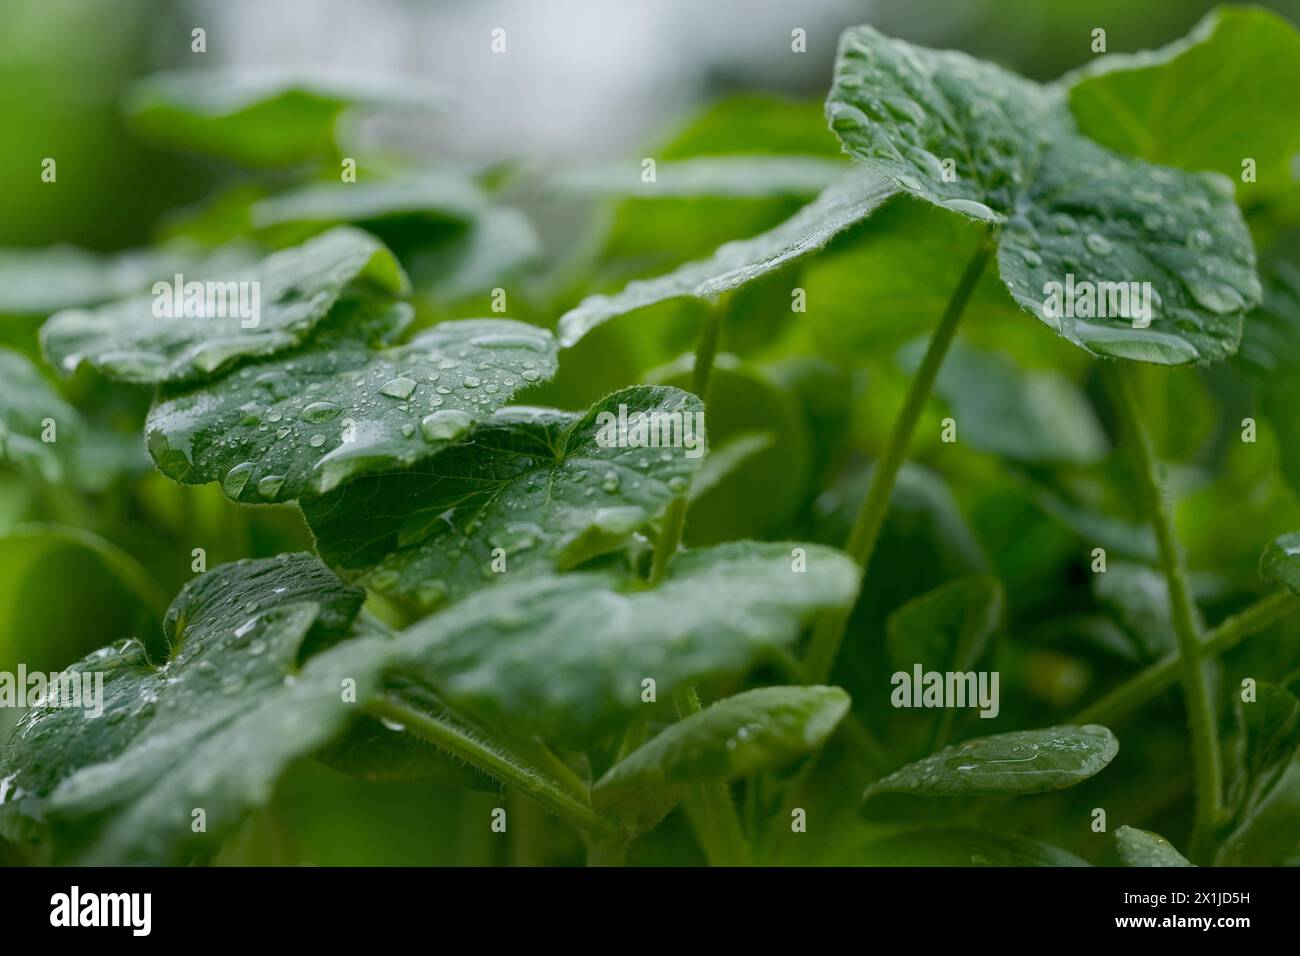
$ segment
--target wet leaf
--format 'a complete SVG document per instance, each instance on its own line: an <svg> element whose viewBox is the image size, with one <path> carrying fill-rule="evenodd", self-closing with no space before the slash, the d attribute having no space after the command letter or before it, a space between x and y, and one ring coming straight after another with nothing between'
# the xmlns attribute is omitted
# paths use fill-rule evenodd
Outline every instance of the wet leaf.
<svg viewBox="0 0 1300 956"><path fill-rule="evenodd" d="M408 600L425 609L499 581L525 574L563 569L619 547L653 520L674 497L684 495L704 453L703 406L694 396L676 389L640 386L614 393L581 415L549 409L504 409L486 422L469 443L449 449L414 468L355 481L329 495L302 505L322 557L348 578L386 595ZM634 439L640 426L655 437L655 448L618 443L619 421L627 422L627 439ZM658 447L664 424L693 447Z"/></svg>
<svg viewBox="0 0 1300 956"><path fill-rule="evenodd" d="M163 389L145 424L149 448L161 472L188 485L219 481L226 496L242 502L278 502L325 493L361 475L406 467L464 440L520 391L555 374L555 343L547 331L509 320L467 320L438 324L402 346L373 349L374 329L402 328L410 319L409 307L364 301L343 304L306 347L269 360L249 364L223 379L188 389Z"/></svg>
<svg viewBox="0 0 1300 956"><path fill-rule="evenodd" d="M1175 849L1171 843L1163 837L1153 832L1128 826L1121 826L1114 832L1118 852L1125 866L1132 867L1189 867L1193 865Z"/></svg>
<svg viewBox="0 0 1300 956"><path fill-rule="evenodd" d="M464 706L493 726L526 727L549 741L588 743L596 734L627 721L642 707L643 681L652 678L660 700L681 686L745 672L776 647L789 646L812 617L824 609L847 606L857 589L858 568L837 551L813 545L737 542L681 553L672 560L664 580L654 589L604 573L575 573L512 581L473 595L407 629L399 638L399 650L412 662L404 669L428 683L454 706ZM790 555L794 546L806 549L807 572L795 572Z"/></svg>
<svg viewBox="0 0 1300 956"><path fill-rule="evenodd" d="M92 310L72 309L53 315L41 329L41 343L47 359L61 372L69 375L85 362L114 380L144 384L194 382L211 377L244 360L272 355L300 345L326 316L350 282L401 295L409 285L393 255L370 235L345 226L322 234L297 247L278 251L253 268L184 277L184 286L201 282L204 301L212 297L212 314L189 314L183 297L180 315L175 313L175 296L187 294L170 277L161 292L121 301ZM171 306L172 315L156 315Z"/></svg>

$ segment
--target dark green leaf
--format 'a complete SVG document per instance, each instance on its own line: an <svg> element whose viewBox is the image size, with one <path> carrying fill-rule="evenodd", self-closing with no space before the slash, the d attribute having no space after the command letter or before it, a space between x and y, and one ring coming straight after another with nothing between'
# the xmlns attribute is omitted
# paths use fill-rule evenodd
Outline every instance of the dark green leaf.
<svg viewBox="0 0 1300 956"><path fill-rule="evenodd" d="M972 576L951 582L910 601L892 614L887 623L887 637L892 664L896 669L909 671L919 662L927 670L962 672L971 670L986 650L989 637L1001 622L1005 600L1001 584L994 577Z"/></svg>
<svg viewBox="0 0 1300 956"><path fill-rule="evenodd" d="M268 800L275 779L290 761L323 745L354 715L344 681L356 681L356 700L366 699L389 644L375 637L347 641L297 666L301 649L310 642L330 642L347 626L361 599L307 555L285 555L264 561L242 562L212 570L182 591L167 614L167 632L174 645L169 659L159 667L149 662L139 642L130 641L96 652L73 668L83 673L104 672L104 714L89 720L79 708L34 708L27 713L0 759L0 773L11 792L2 807L7 832L43 822L54 834L60 859L85 863L180 863L212 850L237 826L244 813ZM207 833L193 832L195 809L205 810Z"/></svg>
<svg viewBox="0 0 1300 956"><path fill-rule="evenodd" d="M1260 298L1253 248L1226 180L1209 174L1191 174L1118 157L1078 133L1070 116L1063 88L1041 86L960 53L916 48L864 26L848 29L841 39L834 86L827 101L827 116L851 155L912 195L962 215L999 226L998 261L1003 280L1017 302L1070 341L1096 354L1168 364L1217 361L1235 352L1243 316ZM1047 283L1151 283L1153 315L1145 328L1131 303L1126 314L1072 317L1052 315ZM1117 301L1107 305L1108 312L1121 313ZM948 176L944 160L954 161Z"/></svg>
<svg viewBox="0 0 1300 956"><path fill-rule="evenodd" d="M764 687L730 696L674 724L611 768L593 787L592 797L597 806L614 806L643 791L680 784L712 780L729 780L780 768L822 746L851 706L849 696L839 687Z"/></svg>
<svg viewBox="0 0 1300 956"><path fill-rule="evenodd" d="M80 413L63 399L25 356L7 349L0 349L0 461L10 461L28 474L47 482L60 482L72 478L73 448L84 436L85 426ZM54 437L54 441L42 441L42 434ZM52 432L46 427L49 422L54 423Z"/></svg>
<svg viewBox="0 0 1300 956"><path fill-rule="evenodd" d="M1109 442L1088 400L1071 381L1054 371L1025 371L1005 357L957 342L948 352L934 389L958 415L961 438L977 449L1022 462L1061 462L1088 464L1101 460L1109 451ZM912 375L919 367L927 342L915 341L900 352L900 364Z"/></svg>
<svg viewBox="0 0 1300 956"><path fill-rule="evenodd" d="M1101 57L1070 78L1069 103L1083 133L1110 148L1151 161L1191 170L1213 170L1234 180L1243 202L1273 195L1292 186L1291 160L1300 150L1300 108L1293 91L1300 88L1300 33L1280 15L1259 8L1226 8L1213 10L1184 38L1154 51ZM1255 160L1255 182L1242 182L1243 159Z"/></svg>
<svg viewBox="0 0 1300 956"><path fill-rule="evenodd" d="M806 622L822 610L849 605L858 585L858 568L841 553L814 545L740 542L678 554L660 585L652 589L604 574L579 573L514 581L478 593L412 626L399 638L400 650L411 658L410 670L444 695L453 706L464 705L494 726L522 728L561 742L589 742L595 734L623 722L642 706L643 680L653 679L660 698L685 685L742 673L775 648L791 645ZM799 547L806 552L807 572L795 572L792 551Z"/></svg>
<svg viewBox="0 0 1300 956"><path fill-rule="evenodd" d="M945 748L870 785L863 794L864 802L881 793L901 793L922 796L969 796L991 794L1027 794L1066 788L1090 777L1108 765L1118 751L1118 741L1108 729L1094 724L1080 727L1064 726L1014 732L974 739Z"/></svg>
<svg viewBox="0 0 1300 956"><path fill-rule="evenodd" d="M1193 865L1175 849L1171 843L1163 837L1153 832L1128 826L1122 826L1115 831L1115 838L1118 852L1126 867L1189 867Z"/></svg>
<svg viewBox="0 0 1300 956"><path fill-rule="evenodd" d="M865 846L854 861L873 866L942 866L946 867L993 866L998 867L1089 866L1086 861L1062 849L1025 837L965 827L940 827L906 832L875 841Z"/></svg>
<svg viewBox="0 0 1300 956"><path fill-rule="evenodd" d="M614 393L582 415L546 409L504 409L468 443L452 448L411 469L360 480L303 506L323 558L347 577L386 595L410 600L425 609L507 577L566 568L616 548L656 517L672 498L684 494L704 452L703 406L696 397L676 389L642 386ZM621 410L632 437L639 423L655 426L670 422L678 439L689 438L694 447L618 447L616 426Z"/></svg>
<svg viewBox="0 0 1300 956"><path fill-rule="evenodd" d="M1262 682L1257 687L1256 701L1238 703L1239 733L1235 777L1227 800L1234 814L1214 862L1221 866L1256 866L1292 864L1300 857L1300 701L1286 689Z"/></svg>
<svg viewBox="0 0 1300 956"><path fill-rule="evenodd" d="M1260 573L1265 580L1282 584L1300 597L1300 532L1291 532L1280 536L1267 547L1261 557L1260 566Z"/></svg>
<svg viewBox="0 0 1300 956"><path fill-rule="evenodd" d="M466 438L518 392L555 374L555 342L547 331L508 320L466 320L439 324L402 346L375 351L361 331L405 325L409 308L362 303L341 305L317 338L300 351L246 366L223 379L186 390L166 389L150 412L147 424L148 447L163 474L191 485L219 481L228 498L249 502L276 502L325 493L356 476L406 467Z"/></svg>

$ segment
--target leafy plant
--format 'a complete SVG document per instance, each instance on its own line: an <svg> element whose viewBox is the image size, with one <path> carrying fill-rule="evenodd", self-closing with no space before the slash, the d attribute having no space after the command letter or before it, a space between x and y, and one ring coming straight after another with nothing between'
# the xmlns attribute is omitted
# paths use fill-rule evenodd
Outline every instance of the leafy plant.
<svg viewBox="0 0 1300 956"><path fill-rule="evenodd" d="M581 256L561 262L515 205L515 178L396 167L352 183L307 162L335 162L343 109L426 103L401 91L342 90L303 78L153 77L128 99L132 126L149 139L247 164L254 172L170 223L167 243L119 259L65 250L0 253L0 309L45 315L38 343L62 390L22 351L0 351L0 459L13 467L17 514L95 558L162 629L87 652L70 671L103 679L103 718L42 704L26 711L0 755L0 835L28 859L104 864L235 861L250 817L284 814L276 790L318 764L381 787L415 779L468 792L458 824L538 846L544 812L568 827L542 862L811 863L1154 866L1276 864L1299 860L1300 507L1294 453L1295 271L1280 240L1261 285L1255 243L1300 225L1284 164L1299 148L1292 99L1300 36L1280 17L1236 8L1209 16L1186 41L1140 56L1109 56L1047 85L957 52L920 49L862 25L842 35L821 128L809 105L742 98L709 111L666 147L652 190L625 163L567 171L540 188L616 204L615 225ZM158 314L149 281L175 270L259 288L260 316ZM1073 314L1050 306L1050 286L1146 282L1151 314ZM153 573L128 556L140 524L194 556L193 574L163 613ZM745 226L699 259L625 225L640 215L694 236ZM1209 408L1206 439L1176 468L1164 464L1190 410ZM1235 413L1257 393L1267 440L1236 440ZM1214 518L1241 499L1268 516L1224 531ZM975 713L976 675L1003 677L1001 702ZM181 490L130 464L141 430L155 470ZM1257 178L1233 185L1242 149L1258 153ZM1223 716L1233 701L1235 758L1225 771ZM508 290L516 319L480 317ZM35 532L5 517L10 542ZM1243 73L1244 50L1273 51Z"/></svg>

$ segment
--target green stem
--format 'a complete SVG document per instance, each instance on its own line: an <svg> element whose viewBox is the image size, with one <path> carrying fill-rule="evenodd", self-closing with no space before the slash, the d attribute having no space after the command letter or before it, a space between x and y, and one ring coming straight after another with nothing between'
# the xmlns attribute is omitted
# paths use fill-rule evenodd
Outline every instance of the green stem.
<svg viewBox="0 0 1300 956"><path fill-rule="evenodd" d="M1203 851L1220 819L1222 808L1222 770L1218 736L1210 693L1203 672L1199 614L1192 596L1185 556L1176 536L1171 505L1161 485L1158 463L1151 438L1145 426L1129 370L1117 365L1105 366L1119 415L1131 439L1141 499L1156 535L1161 564L1168 586L1172 623L1178 644L1179 667L1187 703L1196 785L1196 798L1192 842L1193 853Z"/></svg>
<svg viewBox="0 0 1300 956"><path fill-rule="evenodd" d="M719 780L691 785L685 799L687 812L711 866L748 866L751 861L749 848L727 785ZM695 689L688 687L674 693L673 698L681 718L686 718L702 711Z"/></svg>
<svg viewBox="0 0 1300 956"><path fill-rule="evenodd" d="M1180 665L1179 654L1173 654L1143 670L1074 716L1069 722L1074 725L1089 723L1108 723L1126 715L1168 688L1178 680ZM1199 656L1204 660L1216 657L1230 650L1246 638L1262 631L1277 621L1300 609L1300 602L1287 590L1283 589L1266 596L1240 612L1227 618L1204 638Z"/></svg>
<svg viewBox="0 0 1300 956"><path fill-rule="evenodd" d="M583 797L567 791L532 768L522 765L494 746L484 742L453 723L415 709L391 697L380 697L368 704L367 709L371 714L400 724L409 732L461 759L539 803L560 818L598 838L612 837L619 829L616 823L597 813Z"/></svg>
<svg viewBox="0 0 1300 956"><path fill-rule="evenodd" d="M876 463L870 486L858 513L845 549L860 566L865 576L887 512L895 481L918 422L959 322L993 249L991 235L986 235L965 270L930 341L921 365L912 382L884 452ZM806 665L809 683L823 683L828 680L851 612L843 609L820 617L811 637Z"/></svg>
<svg viewBox="0 0 1300 956"><path fill-rule="evenodd" d="M719 343L723 312L723 306L716 304L709 308L696 350L693 365L692 386L694 394L706 404L711 374ZM687 505L687 495L682 495L671 502L666 510L660 539L653 555L649 581L651 585L657 584L663 577L669 561L679 546L684 528Z"/></svg>

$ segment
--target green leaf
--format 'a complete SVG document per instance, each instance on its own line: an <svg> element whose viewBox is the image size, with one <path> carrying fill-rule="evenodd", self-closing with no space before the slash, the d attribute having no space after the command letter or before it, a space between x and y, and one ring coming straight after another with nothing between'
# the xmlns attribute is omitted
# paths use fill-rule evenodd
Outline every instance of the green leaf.
<svg viewBox="0 0 1300 956"><path fill-rule="evenodd" d="M886 631L891 661L896 670L909 670L919 662L928 670L963 672L971 670L987 649L989 637L1002 621L1005 599L1002 586L997 579L985 576L972 576L953 581L908 602L891 614L887 622Z"/></svg>
<svg viewBox="0 0 1300 956"><path fill-rule="evenodd" d="M111 254L99 254L64 244L40 249L0 248L0 313L48 316L61 309L91 306L137 293L148 288L153 281L201 268L235 268L254 261L249 248L237 243L211 252L189 243L177 242L149 249L133 250Z"/></svg>
<svg viewBox="0 0 1300 956"><path fill-rule="evenodd" d="M1283 584L1296 595L1300 597L1300 532L1291 532L1280 536L1270 543L1263 553L1260 560L1260 574L1267 581Z"/></svg>
<svg viewBox="0 0 1300 956"><path fill-rule="evenodd" d="M1211 174L1191 174L1116 156L1077 132L1062 87L1045 87L957 52L919 49L861 25L843 34L826 115L851 156L919 199L999 227L998 260L1001 276L1016 301L1068 340L1095 354L1167 364L1216 361L1234 353L1240 336L1242 317L1260 298L1253 248L1227 181ZM1148 328L1135 323L1135 308L1124 315L1061 317L1052 314L1048 283L1086 283L1150 282L1153 314ZM1119 303L1107 302L1107 312L1119 312ZM943 161L953 160L949 177Z"/></svg>
<svg viewBox="0 0 1300 956"><path fill-rule="evenodd" d="M614 807L645 792L676 785L713 780L724 781L779 769L823 745L850 708L850 697L838 687L806 687L765 687L730 696L672 725L611 768L593 787L592 800L597 807Z"/></svg>
<svg viewBox="0 0 1300 956"><path fill-rule="evenodd" d="M742 198L761 198L773 196L813 197L831 186L846 173L844 162L818 156L769 155L699 156L656 164L654 182L643 182L641 164L636 160L575 168L559 173L553 180L553 186L566 193L643 199L704 196Z"/></svg>
<svg viewBox="0 0 1300 956"><path fill-rule="evenodd" d="M454 447L409 470L358 480L323 498L302 503L322 557L346 577L384 594L409 600L426 609L508 577L567 568L620 546L654 519L673 498L684 494L704 452L703 405L696 397L678 389L638 386L610 395L582 415L547 409L503 409L475 434L473 443ZM621 413L633 438L639 423L657 427L668 422L679 439L689 427L695 448L621 447L615 443Z"/></svg>
<svg viewBox="0 0 1300 956"><path fill-rule="evenodd" d="M356 476L406 467L466 438L518 392L555 373L555 343L547 331L509 320L468 320L438 324L404 345L375 351L361 332L405 326L411 314L406 306L380 306L365 301L341 304L317 337L303 349L247 366L226 378L189 389L165 389L150 412L146 427L149 449L163 474L190 485L219 481L228 498L248 502L276 502L325 493Z"/></svg>
<svg viewBox="0 0 1300 956"><path fill-rule="evenodd" d="M1004 356L957 342L951 348L938 375L935 390L952 409L960 411L961 439L975 448L1022 462L1089 464L1103 459L1110 449L1107 437L1086 397L1069 379L1053 371L1026 371ZM918 369L928 341L922 340L911 343L899 353L900 365L911 375Z"/></svg>
<svg viewBox="0 0 1300 956"><path fill-rule="evenodd" d="M337 734L355 712L344 696L345 679L356 680L358 700L368 695L389 642L369 637L347 641L297 666L304 645L336 641L358 607L362 594L343 585L310 556L301 554L221 566L185 587L168 611L166 631L173 644L170 659L155 667L136 640L96 651L71 669L83 673L104 672L103 717L89 718L77 708L33 708L25 715L0 758L0 775L10 791L0 810L6 833L23 833L22 826L47 826L56 840L56 860L89 864L176 864L213 851L247 811L267 801L275 780L289 761L311 752ZM192 832L194 808L205 810L207 833Z"/></svg>
<svg viewBox="0 0 1300 956"><path fill-rule="evenodd" d="M678 160L697 156L789 154L837 158L840 154L837 143L827 130L820 102L789 99L765 95L741 94L722 99L708 105L689 121L656 155L668 160Z"/></svg>
<svg viewBox="0 0 1300 956"><path fill-rule="evenodd" d="M156 74L139 82L127 94L126 112L134 131L155 143L216 156L254 167L288 166L335 154L335 130L340 115L348 108L424 110L444 105L427 92L350 79L344 84L326 76L287 72L188 71Z"/></svg>
<svg viewBox="0 0 1300 956"><path fill-rule="evenodd" d="M1089 778L1108 765L1118 751L1118 741L1108 729L1094 724L1080 727L1062 726L1008 733L970 740L945 748L917 762L908 765L865 788L864 802L880 794L897 793L921 796L971 796L993 794L1029 794L1065 788Z"/></svg>
<svg viewBox="0 0 1300 956"><path fill-rule="evenodd" d="M653 679L660 698L685 685L743 673L777 647L789 646L817 612L849 605L857 589L857 566L837 551L813 545L740 542L680 553L671 562L664 580L654 589L604 573L578 573L513 581L479 592L407 629L397 641L410 662L406 670L428 683L454 706L464 706L494 726L525 728L547 740L587 743L598 733L623 723L642 707L643 679ZM802 574L792 568L792 549L805 548L808 569Z"/></svg>
<svg viewBox="0 0 1300 956"><path fill-rule="evenodd" d="M1167 580L1162 573L1147 565L1112 559L1109 563L1106 572L1093 576L1093 590L1097 599L1113 608L1120 622L1142 649L1143 655L1148 660L1157 659L1176 649L1177 645L1172 622Z"/></svg>
<svg viewBox="0 0 1300 956"><path fill-rule="evenodd" d="M1240 729L1236 759L1236 771L1227 802L1232 809L1232 817L1214 863L1220 866L1258 866L1294 864L1300 856L1300 701L1284 688L1261 682L1257 687L1256 701L1238 703L1238 722Z"/></svg>
<svg viewBox="0 0 1300 956"><path fill-rule="evenodd" d="M1261 411L1277 432L1282 475L1293 490L1300 494L1300 418L1294 412L1300 405L1300 269L1290 262L1275 259L1264 267L1264 303L1249 316L1237 361L1257 390Z"/></svg>
<svg viewBox="0 0 1300 956"><path fill-rule="evenodd" d="M1193 865L1175 849L1171 843L1163 837L1153 832L1128 826L1120 826L1115 833L1116 846L1125 867L1189 867Z"/></svg>
<svg viewBox="0 0 1300 956"><path fill-rule="evenodd" d="M1221 8L1210 12L1186 37L1157 50L1101 57L1068 78L1070 106L1082 132L1113 150L1189 170L1213 170L1235 181L1241 200L1258 201L1292 187L1291 160L1300 150L1300 113L1294 91L1300 88L1300 33L1279 14L1257 8ZM1243 158L1255 160L1255 182L1242 182Z"/></svg>
<svg viewBox="0 0 1300 956"><path fill-rule="evenodd" d="M562 345L570 348L591 330L613 317L680 296L707 299L746 283L825 245L832 237L868 216L896 191L881 177L862 170L849 172L791 218L759 236L722 245L711 258L683 265L669 274L652 279L634 281L614 296L590 295L562 317L558 329Z"/></svg>
<svg viewBox="0 0 1300 956"><path fill-rule="evenodd" d="M1086 861L1064 850L1030 838L966 827L943 826L930 829L915 830L887 837L868 844L856 855L855 861L872 866L932 866L957 867L983 866L1006 867L1080 867L1089 865Z"/></svg>
<svg viewBox="0 0 1300 956"><path fill-rule="evenodd" d="M424 219L433 222L468 224L487 203L486 195L471 181L446 174L424 173L392 180L372 179L355 182L343 182L335 179L305 184L260 200L252 205L250 213L253 228L260 229L303 224L332 225L347 223L367 224L406 217Z"/></svg>
<svg viewBox="0 0 1300 956"><path fill-rule="evenodd" d="M84 436L85 426L80 413L63 399L30 361L20 353L0 348L0 460L12 463L26 473L45 482L58 483L70 478L74 459L73 447ZM56 441L42 441L42 434L51 435ZM54 432L47 430L46 421L53 421Z"/></svg>
<svg viewBox="0 0 1300 956"><path fill-rule="evenodd" d="M214 294L216 316L154 315L172 302L174 278L169 276L163 293L124 300L93 310L68 310L52 316L41 329L41 342L48 361L65 374L72 374L84 361L114 380L145 384L192 382L211 377L241 361L276 354L300 345L330 310L349 283L364 284L392 294L405 294L409 285L396 260L375 238L355 229L339 228L313 238L301 246L276 252L251 269L183 277L186 285L198 281L214 284L204 288ZM215 294L215 283L246 282L244 317L240 315L238 291L225 300Z"/></svg>

